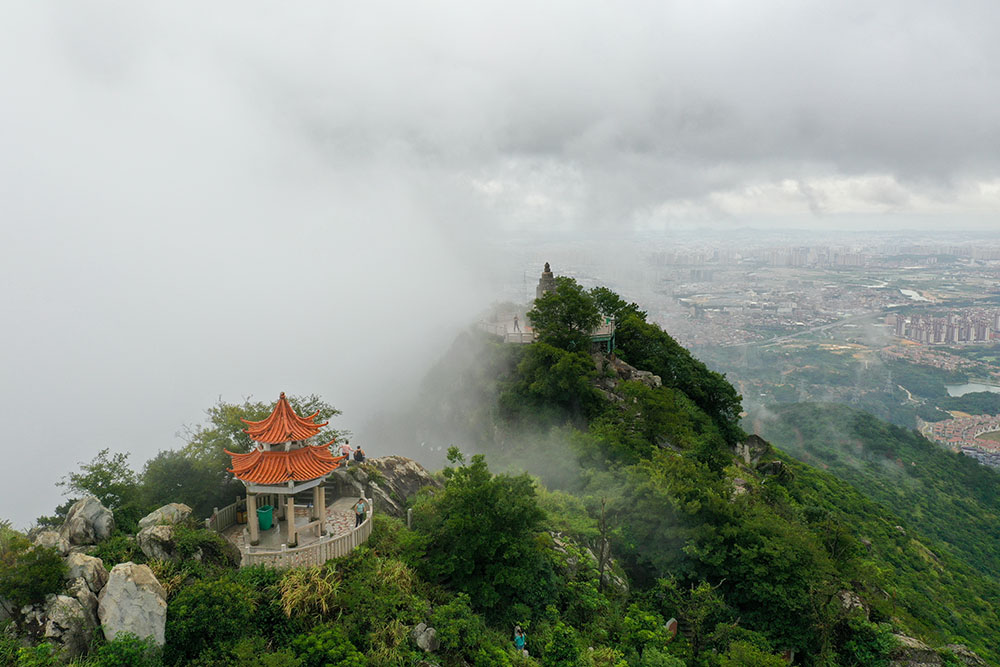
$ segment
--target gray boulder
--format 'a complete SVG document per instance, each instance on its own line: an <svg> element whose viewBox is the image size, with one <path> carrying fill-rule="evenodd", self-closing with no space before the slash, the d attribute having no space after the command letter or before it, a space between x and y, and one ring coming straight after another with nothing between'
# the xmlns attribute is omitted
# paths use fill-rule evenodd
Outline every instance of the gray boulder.
<svg viewBox="0 0 1000 667"><path fill-rule="evenodd" d="M332 492L331 497L365 497L373 500L376 511L400 518L406 518L406 500L425 486L440 487L440 483L421 465L411 459L400 456L387 456L368 460L364 467L355 465L339 468L332 473L327 483Z"/></svg>
<svg viewBox="0 0 1000 667"><path fill-rule="evenodd" d="M77 545L94 544L110 537L114 529L115 524L112 512L101 504L95 496L89 496L78 501L70 508L65 521L60 530L60 536L68 541L69 545Z"/></svg>
<svg viewBox="0 0 1000 667"><path fill-rule="evenodd" d="M98 615L106 638L111 642L119 632L129 632L141 638L152 637L157 644L163 646L167 610L166 593L148 566L128 562L116 565L111 571L108 582L99 595Z"/></svg>
<svg viewBox="0 0 1000 667"><path fill-rule="evenodd" d="M937 667L944 664L942 659L936 651L918 639L900 634L893 634L899 645L892 651L890 667Z"/></svg>
<svg viewBox="0 0 1000 667"><path fill-rule="evenodd" d="M136 537L138 545L147 558L153 560L176 560L178 556L174 541L175 525L153 525L141 530Z"/></svg>
<svg viewBox="0 0 1000 667"><path fill-rule="evenodd" d="M952 651L953 654L960 664L970 667L988 667L988 663L965 645L953 644L948 644L946 648Z"/></svg>
<svg viewBox="0 0 1000 667"><path fill-rule="evenodd" d="M39 546L53 548L57 550L61 556L65 556L69 553L70 547L68 540L64 538L57 531L50 530L44 531L37 534L34 539L34 545Z"/></svg>
<svg viewBox="0 0 1000 667"><path fill-rule="evenodd" d="M81 603L75 598L63 595L54 595L50 594L42 604L27 606L21 610L25 626L30 634L56 645L60 649L70 658L82 655L86 650L95 626Z"/></svg>
<svg viewBox="0 0 1000 667"><path fill-rule="evenodd" d="M138 523L140 529L144 529L151 526L160 525L174 525L180 523L190 516L192 512L192 508L182 503L170 503L153 511L141 519Z"/></svg>
<svg viewBox="0 0 1000 667"><path fill-rule="evenodd" d="M69 554L65 561L68 569L66 579L82 579L93 594L98 594L107 582L109 576L102 559L81 553L76 552Z"/></svg>
<svg viewBox="0 0 1000 667"><path fill-rule="evenodd" d="M420 623L414 627L410 634L413 640L419 648L426 652L432 652L437 650L440 646L440 642L436 636L436 631L433 627L429 627L424 623Z"/></svg>
<svg viewBox="0 0 1000 667"><path fill-rule="evenodd" d="M87 582L82 578L75 578L67 586L67 591L69 595L77 600L81 605L86 615L88 624L92 627L96 627L99 625L98 614L98 598L90 588Z"/></svg>

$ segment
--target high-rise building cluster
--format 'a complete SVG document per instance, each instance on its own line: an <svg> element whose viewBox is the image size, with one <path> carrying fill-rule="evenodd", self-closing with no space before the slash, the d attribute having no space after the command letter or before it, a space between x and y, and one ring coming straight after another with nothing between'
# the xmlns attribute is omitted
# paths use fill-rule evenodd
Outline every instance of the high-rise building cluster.
<svg viewBox="0 0 1000 667"><path fill-rule="evenodd" d="M897 337L925 344L942 344L957 345L975 343L988 343L1000 337L1000 311L977 311L971 312L953 313L945 316L923 315L915 314L908 317L900 314L889 315L889 323Z"/></svg>

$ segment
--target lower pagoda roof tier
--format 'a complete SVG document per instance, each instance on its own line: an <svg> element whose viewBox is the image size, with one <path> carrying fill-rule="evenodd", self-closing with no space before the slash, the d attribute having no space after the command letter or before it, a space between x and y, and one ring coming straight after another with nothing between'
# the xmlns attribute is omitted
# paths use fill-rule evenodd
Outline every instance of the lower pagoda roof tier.
<svg viewBox="0 0 1000 667"><path fill-rule="evenodd" d="M328 449L328 445L307 446L289 451L265 451L259 448L247 453L235 453L227 451L232 460L232 468L228 470L238 479L247 483L262 485L269 485L308 481L323 477L339 467L345 456L334 457Z"/></svg>
<svg viewBox="0 0 1000 667"><path fill-rule="evenodd" d="M317 434L322 427L330 422L313 423L320 411L315 412L307 417L301 417L294 410L282 391L280 396L271 414L266 419L259 421L251 421L240 418L249 427L243 430L254 441L269 444L277 444L292 441L305 440Z"/></svg>

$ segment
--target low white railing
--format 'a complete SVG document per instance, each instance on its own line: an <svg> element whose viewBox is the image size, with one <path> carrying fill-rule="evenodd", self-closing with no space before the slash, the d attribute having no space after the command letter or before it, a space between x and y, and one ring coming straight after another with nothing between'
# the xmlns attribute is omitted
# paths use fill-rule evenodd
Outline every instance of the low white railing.
<svg viewBox="0 0 1000 667"><path fill-rule="evenodd" d="M345 556L368 540L372 530L373 505L370 499L365 499L369 510L362 524L352 529L349 533L323 538L316 542L304 546L289 548L283 544L281 550L265 551L244 547L241 566L264 565L276 568L282 568L323 564L328 560Z"/></svg>
<svg viewBox="0 0 1000 667"><path fill-rule="evenodd" d="M237 507L240 503L239 499L234 503L220 509L214 507L212 516L205 520L206 524L206 528L221 533L236 523L236 519Z"/></svg>

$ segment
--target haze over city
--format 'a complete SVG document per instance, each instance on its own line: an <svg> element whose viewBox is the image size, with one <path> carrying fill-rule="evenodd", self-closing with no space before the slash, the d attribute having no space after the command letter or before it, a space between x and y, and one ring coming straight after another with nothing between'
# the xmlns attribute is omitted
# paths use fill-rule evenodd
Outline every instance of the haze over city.
<svg viewBox="0 0 1000 667"><path fill-rule="evenodd" d="M494 300L526 297L544 261L589 245L555 266L610 279L636 298L657 290L641 280L653 252L686 252L713 239L763 239L773 247L859 245L847 232L887 231L896 243L956 245L993 237L1000 208L1000 131L994 118L1000 83L996 3L852 2L809 4L773 2L499 3L310 3L279 7L260 3L218 3L200 8L80 1L66 6L9 3L0 8L0 85L0 313L0 401L6 426L5 515L23 527L61 502L53 483L104 447L129 453L136 468L159 450L182 446L182 426L197 424L215 400L274 400L280 392L320 395L344 412L333 425L352 430L373 456L387 453L392 444L365 440L368 425L385 407L406 399L456 334Z"/></svg>

